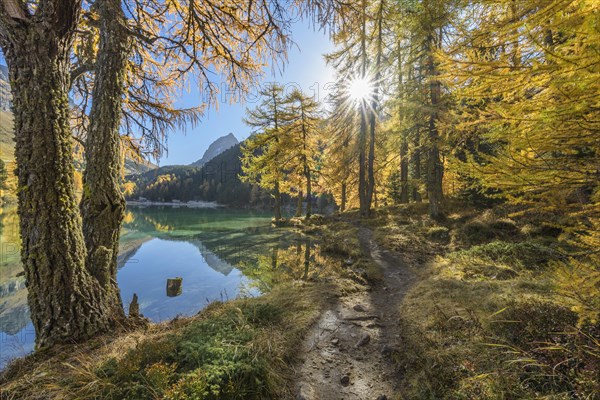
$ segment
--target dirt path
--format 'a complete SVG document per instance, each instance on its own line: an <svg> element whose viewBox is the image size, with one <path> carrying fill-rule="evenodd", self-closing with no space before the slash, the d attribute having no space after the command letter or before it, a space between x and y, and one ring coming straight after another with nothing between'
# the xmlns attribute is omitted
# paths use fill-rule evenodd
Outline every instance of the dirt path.
<svg viewBox="0 0 600 400"><path fill-rule="evenodd" d="M381 268L383 273L383 283L364 291L343 297L323 313L319 321L311 330L303 350L304 358L298 372L297 400L318 400L393 399L397 397L399 377L395 371L390 357L395 349L402 345L399 341L398 328L398 307L415 277L396 255L381 249L373 242L371 230L361 226L359 232L361 245L365 254L369 254Z"/></svg>

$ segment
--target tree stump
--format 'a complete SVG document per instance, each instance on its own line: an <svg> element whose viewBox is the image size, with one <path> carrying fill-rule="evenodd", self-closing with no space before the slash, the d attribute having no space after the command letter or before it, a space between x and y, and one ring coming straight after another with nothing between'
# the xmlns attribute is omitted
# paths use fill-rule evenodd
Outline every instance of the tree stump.
<svg viewBox="0 0 600 400"><path fill-rule="evenodd" d="M182 282L183 278L179 277L175 278L171 278L167 279L167 286L166 288L168 297L176 297L182 294Z"/></svg>

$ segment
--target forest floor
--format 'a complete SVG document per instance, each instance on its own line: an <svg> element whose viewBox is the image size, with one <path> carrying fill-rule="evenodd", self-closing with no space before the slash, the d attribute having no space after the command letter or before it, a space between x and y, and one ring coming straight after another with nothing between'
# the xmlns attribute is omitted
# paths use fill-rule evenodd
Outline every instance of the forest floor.
<svg viewBox="0 0 600 400"><path fill-rule="evenodd" d="M597 282L576 278L589 276L584 268L597 268L583 256L567 258L563 255L577 253L570 243L571 233L563 227L563 217L539 211L529 216L510 208L479 209L448 205L447 217L437 222L428 217L426 203L376 209L370 219L360 219L356 211L292 222L287 229L303 237L302 241L279 251L280 268L273 268L270 254L254 273L274 286L262 296L212 304L197 315L104 336L83 344L59 346L16 361L0 375L0 399L46 400L51 399L80 399L259 400L270 399L321 400L480 399L484 400L545 398L549 400L600 399L600 325Z"/></svg>
<svg viewBox="0 0 600 400"><path fill-rule="evenodd" d="M304 344L301 365L298 370L298 400L326 400L393 399L400 389L397 384L401 381L392 358L395 348L401 345L398 321L401 302L416 277L397 253L382 249L375 243L371 229L361 226L358 232L360 244L364 254L369 256L381 270L381 280L360 291L339 298L325 309L317 323L311 328Z"/></svg>

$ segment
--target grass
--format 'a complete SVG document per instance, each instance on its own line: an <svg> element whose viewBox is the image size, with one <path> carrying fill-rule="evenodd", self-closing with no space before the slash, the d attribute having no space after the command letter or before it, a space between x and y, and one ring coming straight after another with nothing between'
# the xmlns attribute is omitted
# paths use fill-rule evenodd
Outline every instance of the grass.
<svg viewBox="0 0 600 400"><path fill-rule="evenodd" d="M401 307L400 340L403 344L394 356L397 367L403 376L403 393L407 399L524 399L535 398L558 399L594 399L600 392L600 327L597 314L583 314L573 296L566 296L557 285L556 265L563 262L562 250L566 245L560 241L556 230L532 229L530 220L506 217L506 210L499 209L484 211L456 209L443 223L431 221L425 213L414 209L386 210L378 214L376 236L381 244L393 250L413 253L404 256L419 276L418 281L408 293Z"/></svg>
<svg viewBox="0 0 600 400"><path fill-rule="evenodd" d="M325 283L315 284L292 283L278 287L263 297L213 304L196 317L152 326L148 328L85 344L55 349L52 354L36 354L13 365L4 376L1 388L3 399L45 399L49 398L106 399L264 399L285 397L292 390L289 386L293 372L290 366L308 328L319 314L320 309L335 292L335 288Z"/></svg>
<svg viewBox="0 0 600 400"><path fill-rule="evenodd" d="M596 266L585 257L563 257L569 246L563 242L560 229L536 228L537 224L524 216L512 217L502 208L484 211L454 207L444 221L430 220L422 204L376 210L372 218L361 222L371 228L379 245L394 251L419 277L402 302L396 335L399 345L392 356L401 377L402 395L407 399L596 399L600 390L600 325L597 306L598 286L580 266L580 277L559 266L584 265L595 271ZM277 255L283 269L273 271L271 253L256 265L257 273L270 272L267 286L273 289L262 297L213 304L197 316L103 338L81 345L53 349L51 353L38 353L14 364L3 376L0 386L3 399L246 399L292 398L293 367L305 334L325 305L337 297L383 280L380 269L363 253L357 219L350 213L291 228L313 245L310 256L316 265L306 270L302 243Z"/></svg>
<svg viewBox="0 0 600 400"><path fill-rule="evenodd" d="M273 277L277 283L263 296L212 304L196 316L159 324L151 324L132 331L103 336L83 344L64 346L36 353L13 363L0 378L1 399L130 399L134 400L151 399L269 399L293 397L294 367L303 344L306 333L325 306L344 293L364 289L364 280L370 278L368 270L372 267L362 254L356 235L356 228L349 223L337 221L324 221L326 225L311 225L299 230L321 246L312 256L316 264L309 276L303 276L304 260L296 257L296 247L291 251L284 268ZM279 256L281 262L287 252L282 251Z"/></svg>

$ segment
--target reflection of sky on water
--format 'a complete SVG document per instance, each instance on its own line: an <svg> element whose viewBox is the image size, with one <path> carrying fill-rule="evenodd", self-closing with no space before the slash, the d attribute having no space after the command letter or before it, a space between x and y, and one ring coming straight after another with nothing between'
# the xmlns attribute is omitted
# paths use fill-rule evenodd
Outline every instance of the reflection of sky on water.
<svg viewBox="0 0 600 400"><path fill-rule="evenodd" d="M269 226L270 218L263 215L241 210L206 210L159 208L129 209L129 221L125 221L123 234L121 238L122 253L117 277L126 311L134 293L138 295L141 313L155 322L171 319L179 315L187 316L194 315L210 302L217 300L223 301L241 296L254 296L260 293L251 287L250 280L231 264L247 258L248 249L239 243L232 243L229 236L220 234L226 232L236 238L239 230L243 243L262 233L258 231L247 231L250 227ZM30 319L24 277L18 275L22 270L19 257L18 220L14 208L0 215L0 370L11 359L28 354L34 350L35 333ZM167 278L183 277L182 295L169 298L166 293ZM210 244L206 246L196 234L212 231Z"/></svg>
<svg viewBox="0 0 600 400"><path fill-rule="evenodd" d="M126 310L135 292L138 296L141 313L153 321L167 320L179 315L191 316L196 313L210 302L217 300L225 300L235 298L239 295L257 295L256 291L245 292L244 285L249 282L240 271L222 262L218 263L223 272L211 268L207 261L207 257L202 254L197 246L183 241L176 241L157 239L144 243L119 271L117 278ZM182 294L176 297L167 297L166 288L167 278L183 277L183 287Z"/></svg>
<svg viewBox="0 0 600 400"><path fill-rule="evenodd" d="M17 333L13 335L4 332L3 326L0 326L0 368L4 367L9 360L32 352L34 348L35 336L35 331L32 323L30 321L26 326Z"/></svg>

